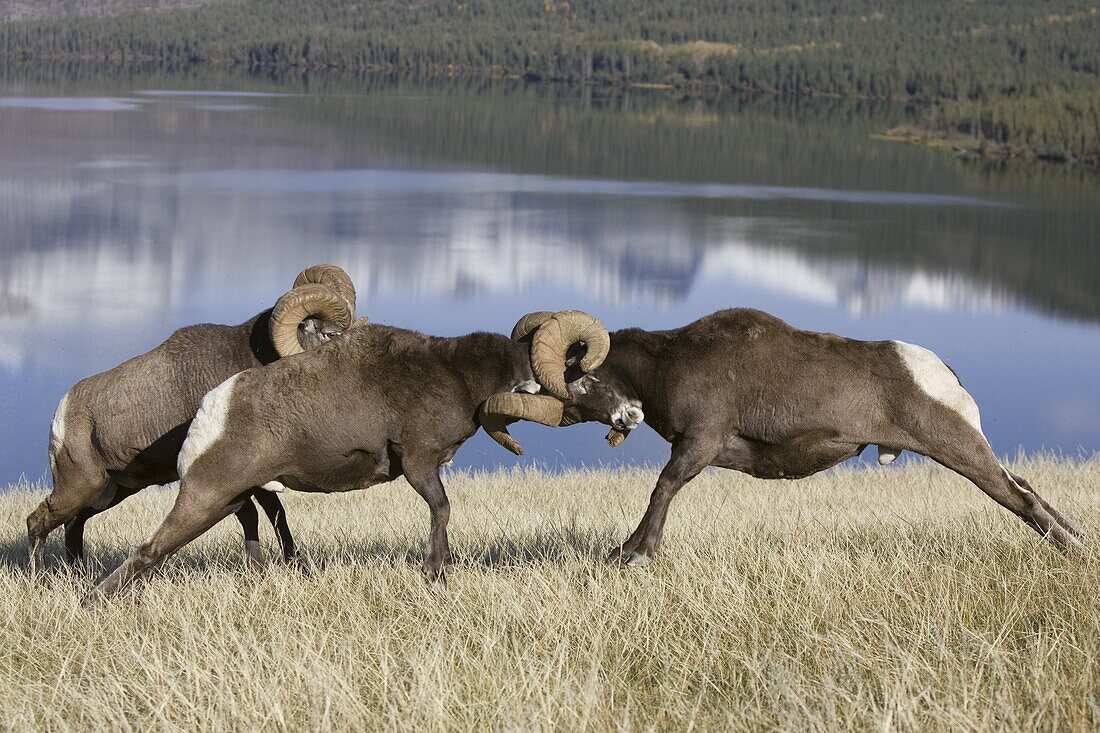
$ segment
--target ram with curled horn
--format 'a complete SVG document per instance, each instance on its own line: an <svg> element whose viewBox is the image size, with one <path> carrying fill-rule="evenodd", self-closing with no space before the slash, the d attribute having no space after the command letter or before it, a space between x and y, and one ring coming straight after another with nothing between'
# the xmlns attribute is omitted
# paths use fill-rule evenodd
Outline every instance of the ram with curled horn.
<svg viewBox="0 0 1100 733"><path fill-rule="evenodd" d="M580 365L598 365L607 354L607 333L595 318L576 311L566 311L543 318L530 339L515 340L500 334L476 333L454 338L441 338L387 326L369 324L349 329L324 347L239 374L206 395L179 455L181 484L175 505L157 532L89 596L89 603L112 596L240 506L243 492L275 480L295 490L328 493L360 489L404 476L429 507L432 524L422 571L435 589L445 588L445 564L452 558L446 536L451 507L438 471L482 425L505 446L519 452L504 428L508 419L527 419L555 425L561 422L561 399L552 395L567 388L569 366L569 346L583 341L588 349ZM545 388L551 395L531 394Z"/></svg>
<svg viewBox="0 0 1100 733"><path fill-rule="evenodd" d="M963 476L1062 551L1079 550L1084 542L1078 525L1055 509L1024 479L1002 464L982 431L978 406L954 372L930 350L900 341L862 341L798 329L769 314L749 309L723 310L676 329L654 332L631 327L610 334L610 356L591 373L568 383L569 397L563 404L563 422L598 421L612 426L607 440L615 446L644 421L672 445L671 456L658 478L648 507L635 531L611 555L612 560L632 565L649 565L660 544L669 505L680 488L708 466L730 468L764 479L796 479L826 469L877 445L879 463L888 464L903 450L924 455Z"/></svg>
<svg viewBox="0 0 1100 733"><path fill-rule="evenodd" d="M48 534L62 523L65 527L65 553L69 563L82 563L84 526L88 519L150 485L163 484L178 479L177 458L185 436L205 394L235 374L317 346L349 328L354 322L355 290L350 277L339 267L325 264L307 268L299 274L292 287L273 307L236 326L201 324L179 329L159 346L116 367L78 382L62 398L51 425L49 456L54 488L27 519L31 572L38 572L44 565L44 547ZM249 488L276 529L284 558L291 561L297 554L281 502L275 493ZM258 513L251 500L244 501L236 512L244 530L246 554L253 565L265 562L258 540ZM282 488L272 482L268 489Z"/></svg>

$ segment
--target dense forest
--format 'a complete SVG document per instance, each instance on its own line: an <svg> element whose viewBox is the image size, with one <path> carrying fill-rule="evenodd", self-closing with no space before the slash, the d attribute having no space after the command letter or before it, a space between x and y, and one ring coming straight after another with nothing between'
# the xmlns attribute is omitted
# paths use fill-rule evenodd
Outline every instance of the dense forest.
<svg viewBox="0 0 1100 733"><path fill-rule="evenodd" d="M519 76L534 80L592 84L659 85L685 89L913 100L930 104L924 126L901 135L985 155L1035 157L1100 164L1100 4L1074 0L970 2L917 0L889 3L864 0L561 0L239 0L187 8L28 20L0 24L0 56L9 65L85 59L122 65L152 62L174 65L375 69L419 74Z"/></svg>

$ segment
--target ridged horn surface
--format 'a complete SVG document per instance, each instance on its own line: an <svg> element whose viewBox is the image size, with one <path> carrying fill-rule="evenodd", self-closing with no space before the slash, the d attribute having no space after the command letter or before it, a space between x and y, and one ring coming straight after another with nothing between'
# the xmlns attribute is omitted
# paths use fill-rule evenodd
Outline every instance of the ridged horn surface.
<svg viewBox="0 0 1100 733"><path fill-rule="evenodd" d="M521 340L548 320L554 316L553 312L549 311L538 311L525 314L515 325L510 336L514 340Z"/></svg>
<svg viewBox="0 0 1100 733"><path fill-rule="evenodd" d="M351 325L353 316L348 301L329 285L318 283L299 285L282 296L273 308L270 320L270 334L273 345L282 358L305 351L298 340L297 333L298 326L307 318L313 317L336 324L341 330L345 330Z"/></svg>
<svg viewBox="0 0 1100 733"><path fill-rule="evenodd" d="M610 336L605 326L596 318L582 311L569 310L558 312L539 326L534 335L531 348L531 360L532 368L539 383L553 395L566 400L569 396L565 381L566 358L569 347L573 344L582 341L587 344L587 352L580 364L581 369L587 372L596 368L604 361L610 350Z"/></svg>
<svg viewBox="0 0 1100 733"><path fill-rule="evenodd" d="M558 426L562 420L563 405L552 397L522 393L499 393L488 398L482 405L479 412L479 420L486 433L502 446L517 455L523 455L523 448L507 431L507 422L512 419L527 420L554 427Z"/></svg>
<svg viewBox="0 0 1100 733"><path fill-rule="evenodd" d="M293 288L308 284L319 284L326 285L336 290L339 295L344 298L348 305L353 318L356 307L356 292L350 276L340 267L330 264L319 264L307 268L300 272L294 281Z"/></svg>

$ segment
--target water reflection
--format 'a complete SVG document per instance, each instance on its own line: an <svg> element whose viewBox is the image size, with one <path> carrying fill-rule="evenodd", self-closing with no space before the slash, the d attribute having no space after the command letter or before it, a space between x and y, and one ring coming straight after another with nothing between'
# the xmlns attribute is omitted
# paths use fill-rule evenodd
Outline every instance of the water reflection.
<svg viewBox="0 0 1100 733"><path fill-rule="evenodd" d="M917 193L846 190L783 186L600 180L513 174L366 170L312 171L266 169L243 171L217 171L183 174L175 179L182 187L288 193L345 192L430 193L464 193L470 195L528 194L541 195L604 196L771 201L785 200L906 206L968 206L1009 207L1006 203L972 197Z"/></svg>
<svg viewBox="0 0 1100 733"><path fill-rule="evenodd" d="M0 108L16 108L36 110L63 111L92 111L109 112L128 111L138 109L140 104L133 100L103 97L84 97L80 98L64 97L6 97L0 99Z"/></svg>
<svg viewBox="0 0 1100 733"><path fill-rule="evenodd" d="M613 325L675 326L723 306L764 307L803 326L873 338L898 336L930 345L952 360L983 404L995 447L1100 448L1100 404L1091 375L1098 351L1100 306L1096 224L1088 183L1063 183L1037 190L956 165L924 151L868 140L871 123L779 117L768 109L706 110L662 99L581 103L514 92L484 96L386 94L303 95L264 90L247 94L141 89L89 97L0 97L0 378L5 418L0 425L0 482L42 474L48 417L68 384L157 344L177 326L199 321L240 322L272 302L299 268L312 262L336 261L353 274L363 310L377 320L446 334L482 328L506 330L525 309L584 306ZM572 464L610 459L589 426L566 432L527 427L535 459ZM655 437L638 434L619 455L627 460L659 462L668 451ZM459 465L494 466L511 460L481 438L459 454ZM663 169L640 159L653 151Z"/></svg>

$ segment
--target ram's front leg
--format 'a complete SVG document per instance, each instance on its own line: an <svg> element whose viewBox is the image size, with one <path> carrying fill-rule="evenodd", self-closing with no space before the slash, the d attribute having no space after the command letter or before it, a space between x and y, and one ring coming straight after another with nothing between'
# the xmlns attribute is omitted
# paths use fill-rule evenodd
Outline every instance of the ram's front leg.
<svg viewBox="0 0 1100 733"><path fill-rule="evenodd" d="M431 518L430 532L423 567L424 576L432 589L438 592L446 591L445 565L450 556L447 533L450 511L449 501L439 475L437 463L428 462L420 466L410 462L406 456L404 460L405 469L404 473L410 484L427 503L429 507Z"/></svg>
<svg viewBox="0 0 1100 733"><path fill-rule="evenodd" d="M674 443L670 460L662 470L644 515L636 529L622 545L611 552L609 561L634 566L648 566L655 555L660 543L669 506L673 498L684 485L715 460L720 450L719 444L708 436L700 438L684 437Z"/></svg>

